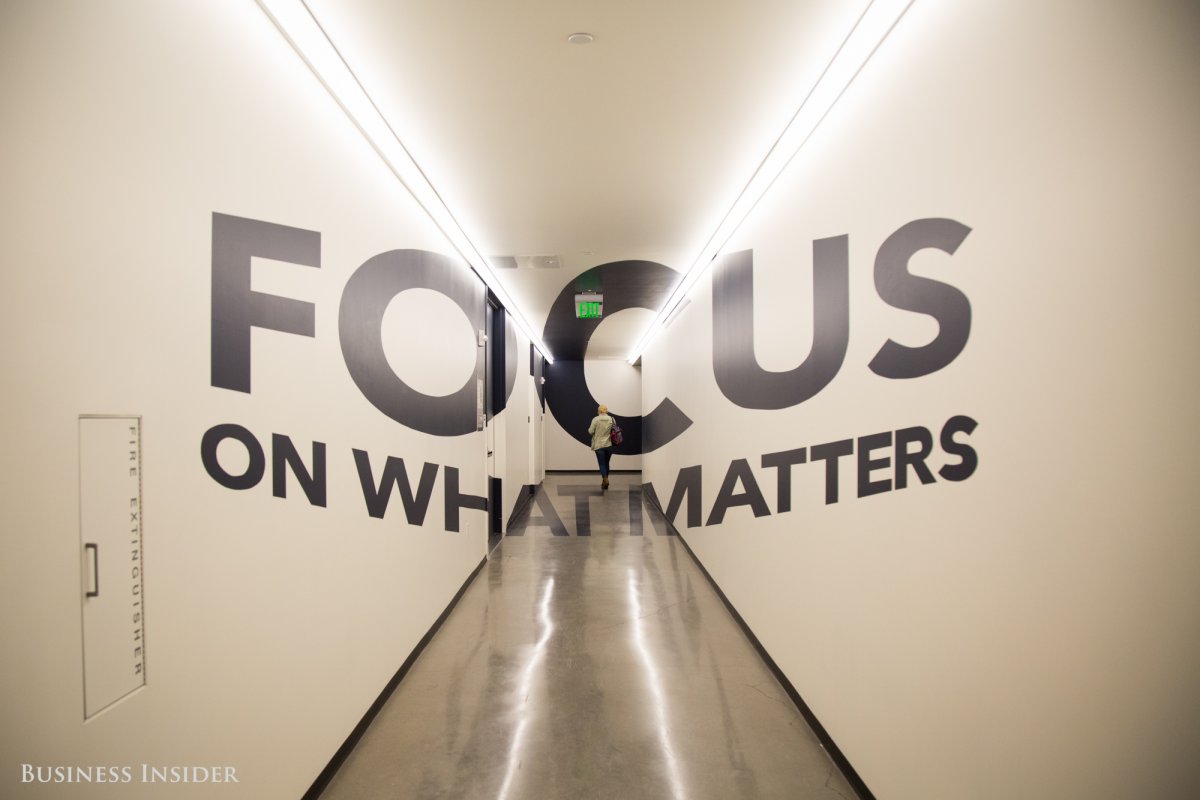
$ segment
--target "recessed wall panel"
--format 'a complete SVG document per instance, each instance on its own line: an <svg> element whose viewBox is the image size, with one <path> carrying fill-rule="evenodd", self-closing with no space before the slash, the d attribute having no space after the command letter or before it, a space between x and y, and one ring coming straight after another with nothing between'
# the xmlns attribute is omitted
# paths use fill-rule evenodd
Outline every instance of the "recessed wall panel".
<svg viewBox="0 0 1200 800"><path fill-rule="evenodd" d="M84 718L88 719L146 684L141 501L140 417L80 417L79 422L80 492L80 525L82 572L81 588L83 638Z"/></svg>

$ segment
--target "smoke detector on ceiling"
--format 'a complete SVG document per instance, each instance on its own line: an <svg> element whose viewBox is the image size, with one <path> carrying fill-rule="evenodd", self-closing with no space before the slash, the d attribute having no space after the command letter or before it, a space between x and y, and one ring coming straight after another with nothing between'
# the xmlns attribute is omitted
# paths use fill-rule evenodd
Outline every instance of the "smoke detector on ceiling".
<svg viewBox="0 0 1200 800"><path fill-rule="evenodd" d="M516 256L519 267L530 269L557 269L562 266L558 255L540 255L538 256Z"/></svg>

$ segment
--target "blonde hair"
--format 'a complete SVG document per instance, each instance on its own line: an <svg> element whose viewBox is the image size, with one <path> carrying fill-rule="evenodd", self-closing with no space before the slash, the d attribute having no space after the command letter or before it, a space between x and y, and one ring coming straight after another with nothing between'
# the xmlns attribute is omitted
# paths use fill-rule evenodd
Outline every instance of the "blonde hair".
<svg viewBox="0 0 1200 800"><path fill-rule="evenodd" d="M600 404L597 411L601 414L608 414L608 407L604 404Z"/></svg>

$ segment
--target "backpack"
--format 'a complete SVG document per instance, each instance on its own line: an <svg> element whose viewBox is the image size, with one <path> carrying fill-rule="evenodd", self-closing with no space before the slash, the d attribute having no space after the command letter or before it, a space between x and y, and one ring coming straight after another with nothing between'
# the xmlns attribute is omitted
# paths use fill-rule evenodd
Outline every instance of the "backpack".
<svg viewBox="0 0 1200 800"><path fill-rule="evenodd" d="M620 445L623 441L623 433L620 427L614 421L610 433L610 440L613 445Z"/></svg>

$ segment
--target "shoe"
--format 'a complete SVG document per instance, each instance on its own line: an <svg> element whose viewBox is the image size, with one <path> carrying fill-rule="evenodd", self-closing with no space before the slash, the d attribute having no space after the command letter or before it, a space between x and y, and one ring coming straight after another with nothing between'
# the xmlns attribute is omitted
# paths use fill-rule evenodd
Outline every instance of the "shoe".
<svg viewBox="0 0 1200 800"><path fill-rule="evenodd" d="M609 479L605 476L602 481L602 489L605 490L610 487L609 486Z"/></svg>

